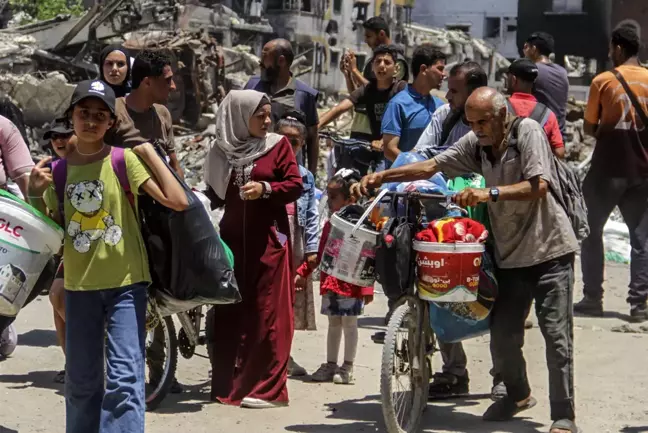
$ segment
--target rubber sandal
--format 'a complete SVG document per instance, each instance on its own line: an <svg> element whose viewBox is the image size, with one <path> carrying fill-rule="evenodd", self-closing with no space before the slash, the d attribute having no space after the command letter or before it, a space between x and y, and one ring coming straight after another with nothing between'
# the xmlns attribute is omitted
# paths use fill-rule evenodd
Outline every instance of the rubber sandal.
<svg viewBox="0 0 648 433"><path fill-rule="evenodd" d="M550 428L549 433L552 433L556 429L561 430L568 431L572 433L580 433L581 431L574 422L574 421L566 419L562 419L554 422Z"/></svg>
<svg viewBox="0 0 648 433"><path fill-rule="evenodd" d="M521 412L532 408L537 405L537 400L535 398L531 397L525 405L519 407L510 397L505 397L492 404L483 415L483 421L509 421L516 415Z"/></svg>

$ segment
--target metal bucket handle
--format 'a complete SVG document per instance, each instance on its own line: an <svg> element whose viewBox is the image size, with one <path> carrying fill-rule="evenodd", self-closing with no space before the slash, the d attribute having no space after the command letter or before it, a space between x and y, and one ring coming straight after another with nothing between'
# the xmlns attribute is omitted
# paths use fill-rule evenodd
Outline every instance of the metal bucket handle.
<svg viewBox="0 0 648 433"><path fill-rule="evenodd" d="M369 216L376 206L381 202L382 198L390 192L386 189L381 190L374 200L367 209L364 214L360 217L358 221L351 231L351 236L354 237L357 231L363 223Z"/></svg>

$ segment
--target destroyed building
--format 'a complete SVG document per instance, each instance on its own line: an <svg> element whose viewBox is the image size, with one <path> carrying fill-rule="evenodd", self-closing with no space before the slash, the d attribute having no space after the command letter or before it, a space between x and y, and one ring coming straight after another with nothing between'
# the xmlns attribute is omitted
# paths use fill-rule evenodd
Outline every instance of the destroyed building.
<svg viewBox="0 0 648 433"><path fill-rule="evenodd" d="M532 33L541 30L553 34L556 44L555 62L565 65L568 69L575 70L565 63L578 57L585 59L579 64L580 74L573 74L572 84L583 84L588 85L594 75L609 69L608 50L611 32L619 25L633 25L639 32L645 41L645 34L648 30L648 7L645 0L519 0L518 11L518 45L522 46L527 37ZM644 46L640 55L644 60L648 55L648 46Z"/></svg>
<svg viewBox="0 0 648 433"><path fill-rule="evenodd" d="M288 39L295 45L298 64L296 74L303 80L326 94L335 94L346 91L346 83L338 68L342 56L350 49L356 53L359 68L362 69L371 56L371 51L364 41L363 22L374 16L384 16L391 25L393 41L402 47L409 58L415 47L423 43L430 43L448 55L450 63L469 58L482 63L486 70L494 74L497 69L508 65L508 61L496 52L493 46L482 40L472 39L463 32L432 28L413 24L411 20L412 10L416 4L415 0L356 0L352 1L334 0L268 0L262 13L269 21L278 36ZM255 0L241 1L236 2L230 1L232 7L257 4L256 9L248 6L248 10L258 10L264 4Z"/></svg>

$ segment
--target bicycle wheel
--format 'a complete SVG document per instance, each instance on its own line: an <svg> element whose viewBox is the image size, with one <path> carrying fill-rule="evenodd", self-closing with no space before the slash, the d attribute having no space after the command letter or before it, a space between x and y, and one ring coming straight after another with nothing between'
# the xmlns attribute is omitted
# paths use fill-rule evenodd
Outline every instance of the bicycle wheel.
<svg viewBox="0 0 648 433"><path fill-rule="evenodd" d="M427 317L425 303L416 298L412 298L395 309L389 322L382 354L381 379L381 398L383 415L388 433L417 433L422 419L422 415L427 403L429 377L430 371L426 355L427 345Z"/></svg>
<svg viewBox="0 0 648 433"><path fill-rule="evenodd" d="M176 332L172 316L168 316L160 319L155 327L147 331L146 340L146 365L147 369L146 374L147 381L146 386L146 404L149 411L155 410L168 394L174 380L178 359L178 345Z"/></svg>

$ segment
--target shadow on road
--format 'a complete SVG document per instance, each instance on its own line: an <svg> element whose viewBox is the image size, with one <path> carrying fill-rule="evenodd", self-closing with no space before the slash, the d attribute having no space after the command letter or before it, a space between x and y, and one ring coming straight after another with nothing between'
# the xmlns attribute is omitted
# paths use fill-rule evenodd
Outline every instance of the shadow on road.
<svg viewBox="0 0 648 433"><path fill-rule="evenodd" d="M19 346L40 347L45 348L58 345L56 334L54 330L34 329L18 336L18 342Z"/></svg>
<svg viewBox="0 0 648 433"><path fill-rule="evenodd" d="M358 320L358 326L361 328L376 329L383 330L386 328L385 321L385 317L359 317Z"/></svg>
<svg viewBox="0 0 648 433"><path fill-rule="evenodd" d="M433 433L440 430L461 433L492 433L496 432L511 433L537 433L542 432L543 425L523 418L504 423L487 423L481 420L481 416L463 412L462 409L480 404L473 396L468 399L459 399L430 403L425 412L422 424L423 432ZM383 416L379 396L374 395L358 400L350 400L326 405L331 413L327 418L338 423L326 424L296 425L286 427L286 431L301 433L329 433L333 429L339 433L384 431ZM349 421L347 424L339 422Z"/></svg>
<svg viewBox="0 0 648 433"><path fill-rule="evenodd" d="M16 430L14 430L0 425L0 433L20 433Z"/></svg>
<svg viewBox="0 0 648 433"><path fill-rule="evenodd" d="M154 412L161 414L170 414L193 413L199 412L203 410L205 406L218 403L210 401L210 393L211 379L203 383L192 385L184 385L184 391L180 394L169 394Z"/></svg>
<svg viewBox="0 0 648 433"><path fill-rule="evenodd" d="M33 371L23 375L0 375L0 383L5 384L16 384L6 387L9 389L26 389L31 387L54 390L57 395L63 396L64 384L59 384L54 382L54 378L59 371Z"/></svg>
<svg viewBox="0 0 648 433"><path fill-rule="evenodd" d="M648 432L648 426L631 427L627 426L629 427L625 427L620 430L620 433L644 433ZM0 433L2 433L1 429Z"/></svg>

